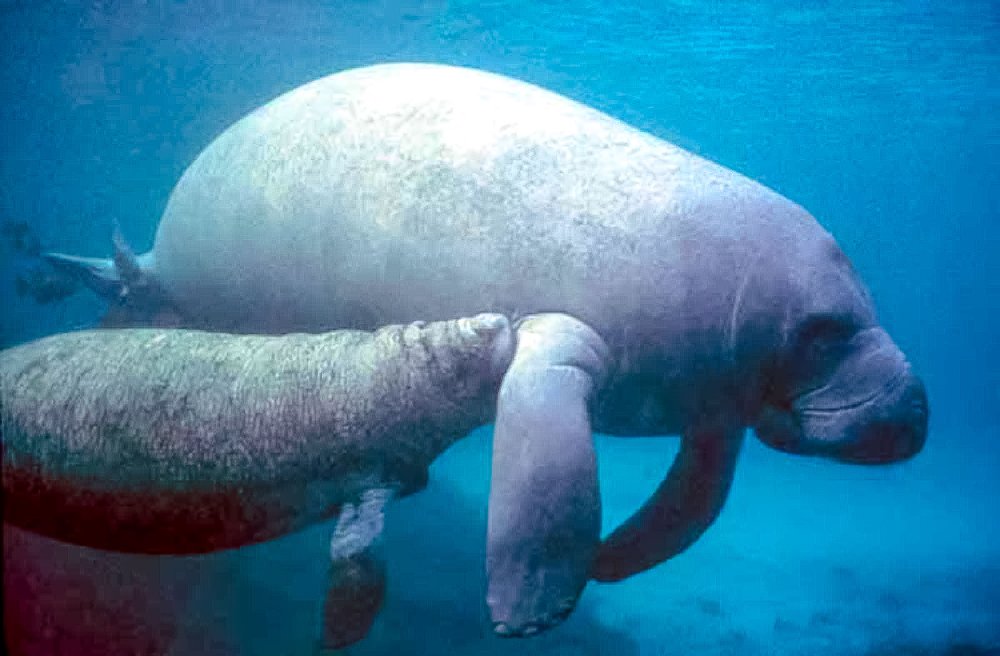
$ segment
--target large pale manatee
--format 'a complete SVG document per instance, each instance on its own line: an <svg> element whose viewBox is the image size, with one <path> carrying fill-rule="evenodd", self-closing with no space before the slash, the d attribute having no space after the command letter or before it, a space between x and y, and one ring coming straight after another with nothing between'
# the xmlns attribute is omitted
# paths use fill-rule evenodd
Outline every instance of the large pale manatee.
<svg viewBox="0 0 1000 656"><path fill-rule="evenodd" d="M831 236L804 209L760 184L569 99L525 83L471 69L421 64L389 64L347 71L302 86L258 109L222 133L185 172L169 199L152 250L136 258L119 241L113 261L54 255L50 259L113 300L112 323L165 323L248 332L316 331L496 312L517 317L515 353L501 383L495 417L493 473L489 503L487 600L497 633L527 635L552 625L569 613L588 579L614 581L656 565L691 545L721 512L745 430L751 426L763 441L785 451L860 463L894 462L918 453L926 437L927 403L924 388L895 344L878 324L871 298ZM592 430L619 435L680 434L681 450L661 486L637 513L602 540Z"/></svg>

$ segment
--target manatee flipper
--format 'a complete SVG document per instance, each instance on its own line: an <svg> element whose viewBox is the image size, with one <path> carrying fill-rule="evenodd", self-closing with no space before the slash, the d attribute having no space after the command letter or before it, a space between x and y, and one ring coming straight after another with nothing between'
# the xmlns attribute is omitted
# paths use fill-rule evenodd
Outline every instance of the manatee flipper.
<svg viewBox="0 0 1000 656"><path fill-rule="evenodd" d="M368 634L383 604L386 590L386 570L384 561L376 549L365 549L357 554L331 563L328 588L324 602L320 644L322 650L339 650L358 642Z"/></svg>
<svg viewBox="0 0 1000 656"><path fill-rule="evenodd" d="M489 499L487 568L488 584L487 601L496 633L503 636L530 635L558 623L570 613L589 578L600 537L600 507L597 473L588 404L607 376L608 348L596 332L578 320L562 314L544 314L528 317L518 326L516 351L500 387L493 441L492 479Z"/></svg>
<svg viewBox="0 0 1000 656"><path fill-rule="evenodd" d="M324 650L338 650L359 641L367 635L384 601L386 586L386 573L385 564L377 548L377 542L384 526L384 508L394 495L394 490L380 488L366 491L357 505L345 504L338 519L330 547L331 562L327 592L323 607L320 647Z"/></svg>
<svg viewBox="0 0 1000 656"><path fill-rule="evenodd" d="M608 582L620 580L650 568L678 554L695 542L719 514L730 489L737 459L743 439L743 428L700 428L688 430L682 438L680 449L665 479L642 507L601 543L593 574L595 580Z"/></svg>

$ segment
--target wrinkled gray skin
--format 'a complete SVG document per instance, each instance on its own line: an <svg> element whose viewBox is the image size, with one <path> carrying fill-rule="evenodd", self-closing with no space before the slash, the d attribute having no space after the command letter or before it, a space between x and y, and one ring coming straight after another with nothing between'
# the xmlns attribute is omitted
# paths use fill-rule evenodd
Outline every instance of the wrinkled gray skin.
<svg viewBox="0 0 1000 656"><path fill-rule="evenodd" d="M151 320L244 331L320 330L339 327L370 328L424 316L444 318L489 311L522 317L514 360L502 383L497 410L488 535L488 604L498 634L526 635L555 624L571 610L588 578L611 582L647 569L687 548L717 516L727 494L745 427L782 451L863 463L896 462L918 453L926 437L927 407L924 389L901 353L878 324L870 297L830 235L801 207L749 179L568 99L524 83L474 70L432 65L390 64L343 72L300 87L252 113L219 136L186 171L169 200L151 252L118 265L56 256L55 261L90 272L94 287L109 286L118 300L116 321ZM682 434L682 449L660 488L638 512L600 543L600 508L591 430L621 435Z"/></svg>
<svg viewBox="0 0 1000 656"><path fill-rule="evenodd" d="M140 553L202 553L272 539L335 515L343 504L357 502L368 490L395 490L404 495L424 487L428 465L450 445L490 418L499 382L514 350L511 329L506 317L486 314L454 321L386 327L372 333L351 330L273 337L156 329L85 331L58 335L0 352L0 423L3 439L4 521L59 540L91 547ZM375 534L348 552L361 551Z"/></svg>

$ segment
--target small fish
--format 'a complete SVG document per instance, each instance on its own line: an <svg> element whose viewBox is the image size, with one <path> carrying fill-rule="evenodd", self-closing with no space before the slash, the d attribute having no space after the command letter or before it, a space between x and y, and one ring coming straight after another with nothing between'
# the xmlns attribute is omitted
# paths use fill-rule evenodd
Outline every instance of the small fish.
<svg viewBox="0 0 1000 656"><path fill-rule="evenodd" d="M17 275L15 279L15 290L18 296L22 297L29 296L38 304L47 304L61 301L75 293L80 287L78 283L72 279L53 271L40 267L34 267L26 273Z"/></svg>
<svg viewBox="0 0 1000 656"><path fill-rule="evenodd" d="M40 241L31 229L28 223L22 220L17 221L6 219L0 225L0 233L15 252L33 257L40 256L42 250Z"/></svg>

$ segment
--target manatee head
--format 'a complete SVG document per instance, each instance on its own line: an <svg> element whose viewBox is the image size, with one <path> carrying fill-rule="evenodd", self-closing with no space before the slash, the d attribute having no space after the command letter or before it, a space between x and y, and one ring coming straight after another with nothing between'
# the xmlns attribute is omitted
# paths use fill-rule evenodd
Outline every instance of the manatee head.
<svg viewBox="0 0 1000 656"><path fill-rule="evenodd" d="M917 454L925 443L928 421L928 403L924 385L914 373L903 353L876 320L871 298L841 251L829 241L793 281L792 303L785 308L780 350L766 372L762 406L754 427L759 438L771 447L798 454L823 456L850 463L879 464L903 461Z"/></svg>

